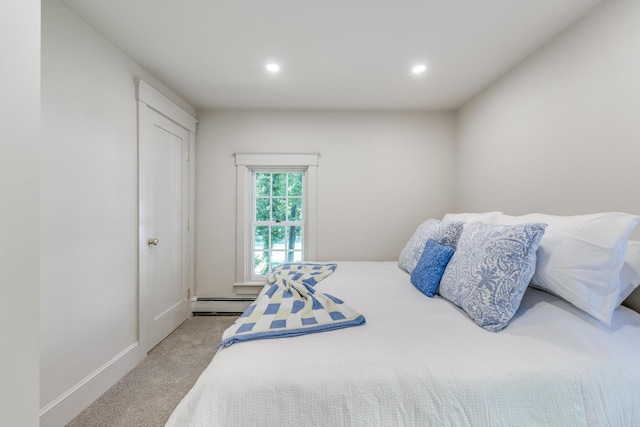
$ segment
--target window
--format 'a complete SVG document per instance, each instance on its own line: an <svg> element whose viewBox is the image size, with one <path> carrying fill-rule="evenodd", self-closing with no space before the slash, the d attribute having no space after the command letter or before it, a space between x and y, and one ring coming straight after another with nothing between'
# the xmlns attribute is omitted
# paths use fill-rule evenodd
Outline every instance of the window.
<svg viewBox="0 0 640 427"><path fill-rule="evenodd" d="M319 154L277 153L236 153L237 183L237 217L236 278L235 289L237 294L253 294L258 292L264 283L265 277L273 267L286 262L316 261L316 173Z"/></svg>
<svg viewBox="0 0 640 427"><path fill-rule="evenodd" d="M253 202L254 220L252 225L253 251L253 268L252 279L257 279L268 274L273 267L288 262L299 262L303 260L304 219L303 210L303 172L282 172L253 171Z"/></svg>

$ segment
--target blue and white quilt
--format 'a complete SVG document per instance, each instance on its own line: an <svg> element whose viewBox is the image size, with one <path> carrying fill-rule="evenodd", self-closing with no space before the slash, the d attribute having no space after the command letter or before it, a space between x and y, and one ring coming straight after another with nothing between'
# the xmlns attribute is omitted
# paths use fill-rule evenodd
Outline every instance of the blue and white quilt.
<svg viewBox="0 0 640 427"><path fill-rule="evenodd" d="M318 292L313 286L334 272L337 266L332 264L293 263L276 267L267 277L267 284L255 301L245 311L223 334L222 340L216 348L227 347L237 342L260 339L287 337L360 325L366 323L363 315L355 311L336 297Z"/></svg>

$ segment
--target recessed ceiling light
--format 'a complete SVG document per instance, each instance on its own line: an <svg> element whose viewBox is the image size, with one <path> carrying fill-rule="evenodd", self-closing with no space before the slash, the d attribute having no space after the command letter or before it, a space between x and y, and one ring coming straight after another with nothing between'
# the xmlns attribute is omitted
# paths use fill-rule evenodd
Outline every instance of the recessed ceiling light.
<svg viewBox="0 0 640 427"><path fill-rule="evenodd" d="M412 73L415 74L421 74L425 72L427 68L427 66L423 64L417 64L419 65L415 65L412 69Z"/></svg>
<svg viewBox="0 0 640 427"><path fill-rule="evenodd" d="M276 73L280 71L280 66L276 63L271 62L273 63L268 63L266 66L267 71L271 72L272 73Z"/></svg>

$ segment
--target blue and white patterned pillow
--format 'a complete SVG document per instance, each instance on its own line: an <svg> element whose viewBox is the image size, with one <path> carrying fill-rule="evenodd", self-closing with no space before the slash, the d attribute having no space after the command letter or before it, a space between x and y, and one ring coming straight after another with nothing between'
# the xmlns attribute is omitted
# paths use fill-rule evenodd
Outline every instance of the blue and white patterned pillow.
<svg viewBox="0 0 640 427"><path fill-rule="evenodd" d="M411 274L421 257L426 241L430 239L442 245L450 246L455 249L458 238L460 235L464 222L450 222L433 219L429 219L420 225L414 233L401 253L398 262L399 267Z"/></svg>
<svg viewBox="0 0 640 427"><path fill-rule="evenodd" d="M496 332L504 328L516 312L526 289L535 271L536 251L547 225L540 223L531 223L512 226L498 225L476 222L467 225L459 238L457 248L445 271L440 283L439 294L461 308L480 326L489 331Z"/></svg>

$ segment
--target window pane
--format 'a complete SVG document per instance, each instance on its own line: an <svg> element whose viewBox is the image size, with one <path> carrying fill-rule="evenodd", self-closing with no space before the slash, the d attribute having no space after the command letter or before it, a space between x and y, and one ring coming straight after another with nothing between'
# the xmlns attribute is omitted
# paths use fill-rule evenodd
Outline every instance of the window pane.
<svg viewBox="0 0 640 427"><path fill-rule="evenodd" d="M271 228L271 248L274 249L285 250L285 226L275 226Z"/></svg>
<svg viewBox="0 0 640 427"><path fill-rule="evenodd" d="M256 221L270 221L270 198L256 198Z"/></svg>
<svg viewBox="0 0 640 427"><path fill-rule="evenodd" d="M254 249L268 249L269 241L269 226L256 226L254 234Z"/></svg>
<svg viewBox="0 0 640 427"><path fill-rule="evenodd" d="M270 271L272 270L276 267L283 264L285 262L283 261L274 261L272 258L272 262L270 268L269 272ZM281 258L284 259L284 253L282 253ZM275 258L275 253L274 256Z"/></svg>
<svg viewBox="0 0 640 427"><path fill-rule="evenodd" d="M273 178L272 189L273 189L272 196L286 196L286 174L282 173L273 173Z"/></svg>
<svg viewBox="0 0 640 427"><path fill-rule="evenodd" d="M302 196L302 173L288 173L287 194L289 196Z"/></svg>
<svg viewBox="0 0 640 427"><path fill-rule="evenodd" d="M300 251L302 248L301 244L302 240L302 227L298 226L291 226L286 228L286 235L285 237L287 250L295 249Z"/></svg>
<svg viewBox="0 0 640 427"><path fill-rule="evenodd" d="M287 211L288 215L288 221L302 221L302 198L288 198L288 207Z"/></svg>
<svg viewBox="0 0 640 427"><path fill-rule="evenodd" d="M302 260L302 253L299 251L287 251L286 256L286 262L288 263L301 262Z"/></svg>
<svg viewBox="0 0 640 427"><path fill-rule="evenodd" d="M270 179L271 173L256 173L256 196L270 196Z"/></svg>
<svg viewBox="0 0 640 427"><path fill-rule="evenodd" d="M271 254L271 269L276 266L279 265L283 264L285 261L285 252L283 251L273 251Z"/></svg>
<svg viewBox="0 0 640 427"><path fill-rule="evenodd" d="M265 251L257 252L256 250L255 255L254 262L254 273L258 275L266 275L269 270L269 252Z"/></svg>
<svg viewBox="0 0 640 427"><path fill-rule="evenodd" d="M272 198L272 221L285 221L286 215L286 198Z"/></svg>

